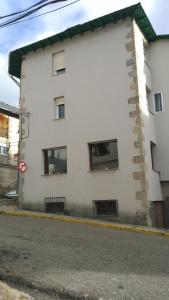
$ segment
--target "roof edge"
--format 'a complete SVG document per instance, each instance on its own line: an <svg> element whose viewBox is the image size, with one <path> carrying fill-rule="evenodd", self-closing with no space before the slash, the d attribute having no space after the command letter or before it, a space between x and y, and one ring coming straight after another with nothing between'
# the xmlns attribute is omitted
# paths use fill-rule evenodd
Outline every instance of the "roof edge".
<svg viewBox="0 0 169 300"><path fill-rule="evenodd" d="M45 47L54 45L55 43L60 42L68 38L72 38L76 35L82 34L89 31L93 31L100 27L104 27L111 23L115 23L120 20L125 18L130 17L135 20L142 32L145 36L147 40L151 42L156 40L157 36L143 8L142 7L141 2L114 12L100 17L92 20L85 23L74 26L52 36L38 41L33 43L17 49L9 53L9 67L8 71L10 75L14 76L20 79L21 73L21 68L22 56L32 51L36 51L36 50L45 48Z"/></svg>
<svg viewBox="0 0 169 300"><path fill-rule="evenodd" d="M0 114L5 114L3 115L9 116L14 118L19 119L19 113L20 112L16 113L3 109L4 108L0 108Z"/></svg>
<svg viewBox="0 0 169 300"><path fill-rule="evenodd" d="M157 40L162 39L169 39L169 34L164 34L160 35L157 35Z"/></svg>

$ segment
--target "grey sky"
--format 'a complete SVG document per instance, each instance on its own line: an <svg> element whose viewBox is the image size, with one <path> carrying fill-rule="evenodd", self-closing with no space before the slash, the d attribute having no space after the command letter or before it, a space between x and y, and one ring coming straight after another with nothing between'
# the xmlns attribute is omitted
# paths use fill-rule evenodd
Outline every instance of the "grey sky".
<svg viewBox="0 0 169 300"><path fill-rule="evenodd" d="M18 105L19 97L19 89L8 76L8 55L9 51L54 34L67 28L72 26L106 14L131 5L139 2L138 1L130 0L122 0L118 1L114 0L80 0L78 3L51 14L36 19L32 21L28 21L17 25L11 26L6 29L1 29L0 40L0 100L14 105ZM169 0L142 0L141 3L155 30L157 34L165 34L169 33ZM37 0L15 0L17 1L9 0L0 0L0 15L3 15L21 8L27 7L37 2ZM63 3L49 7L53 9L60 5L64 5ZM48 8L42 11L43 12L50 10ZM69 0L65 3L69 3L73 1Z"/></svg>

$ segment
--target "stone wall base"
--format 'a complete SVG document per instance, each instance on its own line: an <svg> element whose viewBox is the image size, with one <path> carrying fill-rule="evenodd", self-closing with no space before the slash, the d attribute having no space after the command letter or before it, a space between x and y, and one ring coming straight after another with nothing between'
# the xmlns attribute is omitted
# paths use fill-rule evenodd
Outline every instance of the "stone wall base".
<svg viewBox="0 0 169 300"><path fill-rule="evenodd" d="M73 216L85 218L91 218L98 219L106 221L122 223L128 224L141 225L147 225L146 222L146 217L143 212L139 211L134 214L130 214L123 211L118 213L118 216L95 216L93 212L93 208L88 206L70 203L66 203L65 212L64 214L69 216ZM22 202L22 207L20 207L24 210L32 211L45 212L45 207L44 203L39 203L35 202L35 203Z"/></svg>

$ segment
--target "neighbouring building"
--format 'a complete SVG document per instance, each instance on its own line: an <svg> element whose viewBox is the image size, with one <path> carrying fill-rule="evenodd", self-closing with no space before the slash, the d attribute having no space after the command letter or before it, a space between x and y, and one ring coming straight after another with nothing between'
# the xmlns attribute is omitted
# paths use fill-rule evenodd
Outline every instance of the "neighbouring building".
<svg viewBox="0 0 169 300"><path fill-rule="evenodd" d="M20 98L21 128L20 153L20 160L26 161L27 169L25 173L20 174L19 195L20 207L24 209L64 213L72 215L107 218L116 221L159 226L168 226L169 214L168 204L169 194L169 136L168 132L169 118L169 86L168 82L169 64L169 34L157 36L140 3L132 6L77 26L70 28L63 32L21 48L10 53L9 74L19 79L21 83Z"/></svg>
<svg viewBox="0 0 169 300"><path fill-rule="evenodd" d="M3 196L5 192L17 189L16 188L17 182L17 165L18 155L19 127L19 110L15 107L0 101L0 196Z"/></svg>

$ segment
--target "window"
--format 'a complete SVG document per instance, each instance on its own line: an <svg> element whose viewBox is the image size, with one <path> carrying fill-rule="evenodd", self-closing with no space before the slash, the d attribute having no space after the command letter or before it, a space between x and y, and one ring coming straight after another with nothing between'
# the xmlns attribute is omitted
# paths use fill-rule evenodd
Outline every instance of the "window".
<svg viewBox="0 0 169 300"><path fill-rule="evenodd" d="M118 208L118 204L117 200L96 200L98 201L94 201L95 208L94 206L95 211L95 215L98 216L117 216Z"/></svg>
<svg viewBox="0 0 169 300"><path fill-rule="evenodd" d="M160 93L155 93L154 96L154 100L155 112L159 112L163 110L162 101L162 94Z"/></svg>
<svg viewBox="0 0 169 300"><path fill-rule="evenodd" d="M54 115L55 119L63 119L65 116L65 110L64 97L58 97L60 98L55 98L54 103L54 107L55 117Z"/></svg>
<svg viewBox="0 0 169 300"><path fill-rule="evenodd" d="M151 155L152 169L156 171L157 170L156 163L156 144L151 141L150 142L150 147Z"/></svg>
<svg viewBox="0 0 169 300"><path fill-rule="evenodd" d="M65 67L65 53L64 51L60 51L60 52L54 54L53 57L53 74L56 75L62 74L65 73L66 68Z"/></svg>
<svg viewBox="0 0 169 300"><path fill-rule="evenodd" d="M61 148L57 148L47 149L43 150L44 156L44 173L49 175L63 173L67 173L67 154L66 147L59 147Z"/></svg>
<svg viewBox="0 0 169 300"><path fill-rule="evenodd" d="M46 212L51 213L64 213L65 211L65 197L47 197L49 198L45 198L45 202Z"/></svg>
<svg viewBox="0 0 169 300"><path fill-rule="evenodd" d="M1 146L0 147L0 156L7 156L7 147Z"/></svg>
<svg viewBox="0 0 169 300"><path fill-rule="evenodd" d="M90 169L93 170L105 170L114 169L118 168L118 157L117 140L112 140L114 141L99 142L95 143L91 143L89 144L90 162Z"/></svg>

